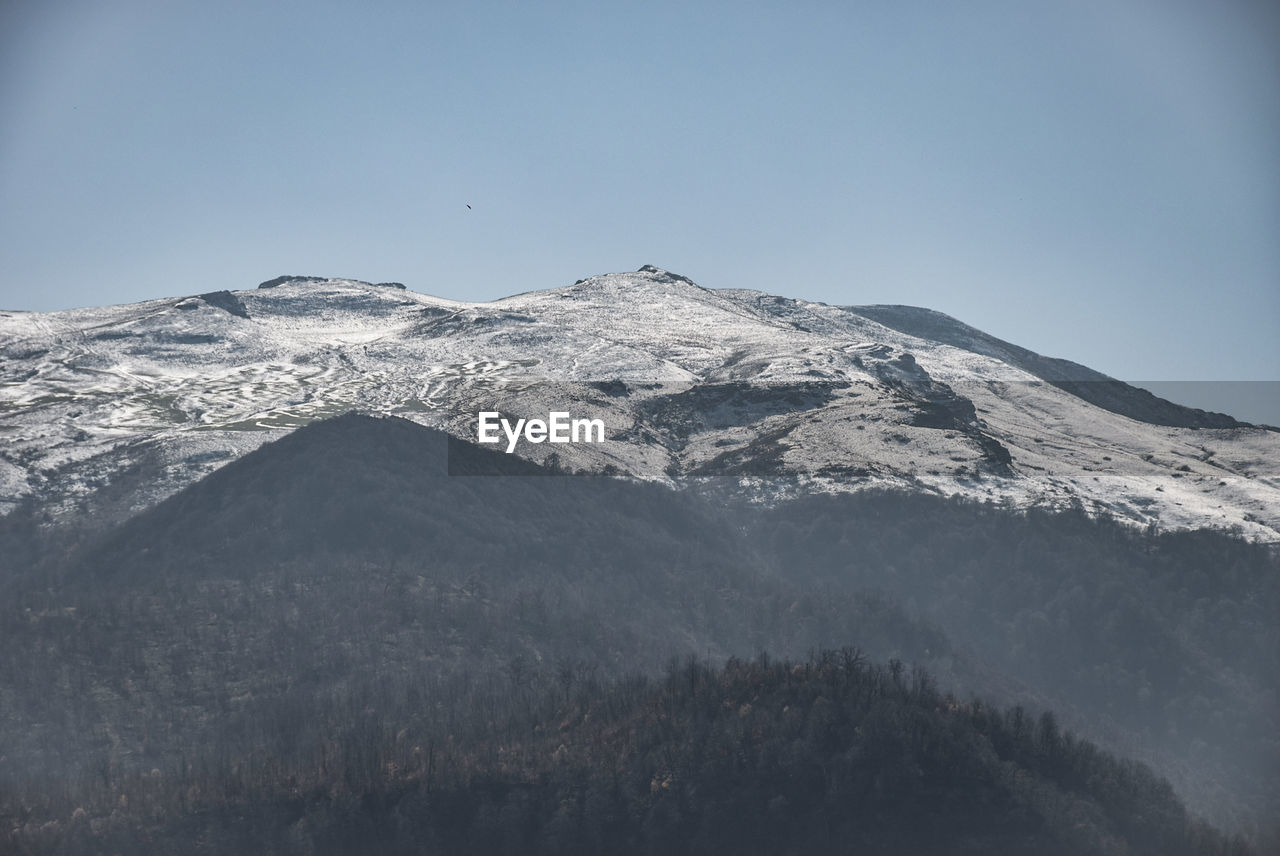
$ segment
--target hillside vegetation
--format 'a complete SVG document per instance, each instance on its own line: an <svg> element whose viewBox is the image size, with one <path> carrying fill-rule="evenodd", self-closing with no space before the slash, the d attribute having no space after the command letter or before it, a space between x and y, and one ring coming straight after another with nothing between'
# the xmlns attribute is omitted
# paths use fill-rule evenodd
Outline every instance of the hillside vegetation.
<svg viewBox="0 0 1280 856"><path fill-rule="evenodd" d="M6 518L0 580L0 811L24 848L69 848L76 811L101 848L116 833L184 852L181 842L250 835L263 852L308 852L300 842L340 841L342 829L378 831L390 852L436 840L483 852L546 847L561 806L594 789L605 770L651 775L619 733L646 732L654 699L674 699L669 661L702 660L682 673L698 703L668 710L662 755L701 771L661 790L685 795L651 817L640 786L577 810L576 847L644 853L653 841L707 841L724 817L769 819L752 841L807 843L795 852L822 852L828 841L856 840L864 820L867 846L897 853L893 829L914 828L924 837L897 842L924 852L961 839L1002 852L1123 852L1123 846L1152 847L1148 820L1163 816L1180 852L1222 852L1223 841L1188 819L1175 793L1218 825L1274 847L1280 772L1276 733L1280 565L1270 550L1223 535L1144 532L1079 513L1030 513L943 498L888 494L808 498L763 509L628 480L571 476L460 443L408 422L351 416L309 426L236 461L124 524L47 531ZM964 726L952 755L882 755L862 738L880 703L896 705L905 730L886 747ZM1159 772L1062 737L1093 771L1079 776L1030 752L1051 722ZM492 842L435 816L448 793L493 827L485 805L529 834ZM843 743L804 743L794 717L808 720L848 684ZM699 756L734 722L754 723L743 758L783 740L747 768ZM886 802L871 815L851 814L842 777L885 776ZM812 651L858 646L857 668ZM753 674L763 703L735 687ZM761 651L800 667L754 660Z"/></svg>
<svg viewBox="0 0 1280 856"><path fill-rule="evenodd" d="M202 758L176 772L137 775L87 786L67 820L36 822L11 816L8 843L19 853L182 852L310 854L385 853L560 854L811 854L865 852L911 854L1247 854L1247 848L1190 819L1168 785L1142 766L1118 760L1059 728L1051 713L1033 719L1021 708L1002 710L940 694L922 670L868 665L856 650L846 649L803 663L731 660L719 670L692 660L655 679L635 678L608 686L590 681L534 695L515 694L501 708L475 712L487 720L483 734L462 736L414 721L394 734L358 711L326 711L342 735L285 758L268 750L209 768Z"/></svg>

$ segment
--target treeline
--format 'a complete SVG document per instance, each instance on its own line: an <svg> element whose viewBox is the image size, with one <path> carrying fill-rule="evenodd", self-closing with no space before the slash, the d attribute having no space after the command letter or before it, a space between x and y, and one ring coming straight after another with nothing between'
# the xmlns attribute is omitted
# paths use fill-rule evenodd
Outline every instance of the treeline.
<svg viewBox="0 0 1280 856"><path fill-rule="evenodd" d="M454 734L437 721L388 730L358 704L307 713L330 718L335 736L287 756L269 749L214 762L201 755L176 768L102 779L36 806L11 797L0 800L7 853L126 853L347 854L353 852L483 854L809 854L871 852L903 854L1248 854L1247 847L1190 818L1168 785L1142 765L1121 761L1058 727L1053 714L993 707L940 692L924 670L869 664L856 649L823 652L806 662L730 659L721 669L693 659L669 666L661 677L567 682L532 695L510 694L505 705L464 718L485 727Z"/></svg>
<svg viewBox="0 0 1280 856"><path fill-rule="evenodd" d="M31 607L21 601L0 605L0 723L0 786L49 770L55 779L93 777L103 768L116 772L162 767L216 744L233 753L263 745L285 754L292 736L319 727L310 715L338 695L362 700L393 723L422 716L413 699L432 699L430 712L457 718L457 707L509 681L522 692L588 674L608 679L633 671L655 672L669 656L697 653L723 659L731 652L769 648L793 655L853 637L881 655L926 662L948 654L945 636L880 596L839 593L798 593L761 578L745 577L726 587L713 576L664 574L630 585L604 574L590 577L511 574L499 584L481 575L336 562L325 568L286 566L255 580L209 580L175 575L146 589L109 586L66 596L58 607Z"/></svg>

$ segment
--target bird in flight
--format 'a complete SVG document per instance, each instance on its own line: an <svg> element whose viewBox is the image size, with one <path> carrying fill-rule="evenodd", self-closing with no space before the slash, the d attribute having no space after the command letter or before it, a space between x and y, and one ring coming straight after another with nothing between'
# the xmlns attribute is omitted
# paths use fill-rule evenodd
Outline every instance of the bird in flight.
<svg viewBox="0 0 1280 856"><path fill-rule="evenodd" d="M469 204L467 204L466 206L469 210L473 207Z"/></svg>

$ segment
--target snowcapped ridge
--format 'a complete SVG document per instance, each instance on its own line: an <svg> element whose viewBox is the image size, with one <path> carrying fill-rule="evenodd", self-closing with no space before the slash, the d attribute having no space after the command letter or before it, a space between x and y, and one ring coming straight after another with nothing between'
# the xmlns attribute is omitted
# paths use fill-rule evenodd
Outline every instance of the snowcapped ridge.
<svg viewBox="0 0 1280 856"><path fill-rule="evenodd" d="M370 283L362 280L340 279L300 275L282 275L263 282L258 285L258 289L269 289L288 284L296 285L321 284L340 282L352 285L399 289L406 290L406 286L402 283L396 282Z"/></svg>
<svg viewBox="0 0 1280 856"><path fill-rule="evenodd" d="M611 441L595 448L557 448L561 465L670 481L721 476L749 491L842 490L889 486L1029 504L1079 505L1139 523L1171 527L1238 527L1253 538L1280 540L1280 434L1170 404L1077 364L1040 356L931 310L897 306L833 306L754 291L704 289L687 278L647 264L639 271L590 277L571 285L476 304L433 297L390 284L315 277L278 277L259 288L55 313L0 312L0 508L10 508L25 496L46 498L63 508L95 501L99 488L125 467L147 465L156 474L136 503L151 503L268 439L312 420L352 410L403 416L474 440L475 416L481 408L542 417L552 406L606 419ZM546 446L520 449L544 457Z"/></svg>

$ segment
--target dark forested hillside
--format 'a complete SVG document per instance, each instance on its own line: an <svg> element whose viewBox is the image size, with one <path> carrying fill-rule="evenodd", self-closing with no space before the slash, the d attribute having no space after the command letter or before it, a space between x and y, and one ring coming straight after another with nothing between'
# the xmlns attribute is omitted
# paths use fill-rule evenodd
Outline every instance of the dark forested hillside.
<svg viewBox="0 0 1280 856"><path fill-rule="evenodd" d="M227 853L262 835L262 852L354 852L357 831L389 852L435 842L442 852L553 852L552 840L590 852L670 852L674 842L750 839L740 852L842 852L829 841L859 841L885 852L951 852L942 841L969 841L978 852L1221 852L1154 776L1071 742L1098 769L1077 775L1044 760L1039 711L1123 754L1152 762L1199 811L1264 845L1278 839L1267 821L1277 793L1280 574L1274 553L1223 535L1145 533L1076 513L1034 513L900 494L813 497L764 509L632 481L567 475L459 442L409 422L354 416L313 424L238 460L122 525L22 532L10 518L0 568L0 824L34 849L141 840L184 853L183 841L222 841ZM837 683L830 656L795 673L776 666L695 667L684 674L698 703L673 702L673 681L648 683L669 658L782 657L856 644L872 660L927 665L960 702L911 681L910 670L845 669ZM703 754L727 733L743 743L733 763ZM886 704L893 724L883 746L865 735ZM693 771L664 786L646 756ZM823 743L806 722L853 717ZM996 715L969 700L971 691L1025 712ZM1169 851L1154 850L1152 816L1170 830ZM858 782L856 805L881 807L849 812L847 782ZM764 704L735 687L752 675ZM840 680L863 689L836 705Z"/></svg>
<svg viewBox="0 0 1280 856"><path fill-rule="evenodd" d="M391 853L505 854L923 854L1032 854L1036 856L1246 854L1248 849L1189 817L1168 786L1143 766L1118 760L1059 728L1051 713L1033 717L1021 708L1002 710L940 693L922 670L868 665L858 651L846 648L803 663L732 660L720 670L694 661L670 666L662 679L636 678L608 686L591 681L505 702L482 733L466 740L416 723L397 732L372 728L358 711L337 738L288 759L264 751L211 769L201 760L170 773L139 774L57 795L52 804L76 805L66 820L49 822L24 804L8 819L7 844L19 853L175 852L312 854Z"/></svg>
<svg viewBox="0 0 1280 856"><path fill-rule="evenodd" d="M353 416L307 427L230 465L122 526L81 542L62 563L8 569L9 596L0 605L0 785L32 797L65 780L111 782L140 770L171 771L199 755L221 761L257 751L285 759L335 737L329 728L354 711L392 732L422 718L458 725L470 712L554 685L656 669L671 655L725 656L767 650L792 655L854 640L879 656L927 662L947 655L946 638L880 596L795 589L773 577L721 510L655 485L553 474L515 458L450 443L444 435L406 422Z"/></svg>
<svg viewBox="0 0 1280 856"><path fill-rule="evenodd" d="M1015 511L904 493L803 499L762 513L760 525L748 528L757 545L798 581L850 591L878 590L944 630L952 641L998 671L1024 682L1027 689L1117 747L1157 763L1222 822L1252 827L1280 814L1280 565L1273 548L1206 531L1162 534L1141 531L1077 512Z"/></svg>

